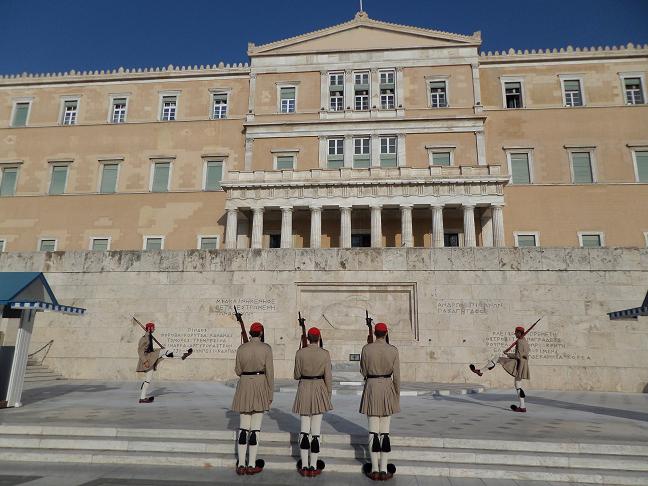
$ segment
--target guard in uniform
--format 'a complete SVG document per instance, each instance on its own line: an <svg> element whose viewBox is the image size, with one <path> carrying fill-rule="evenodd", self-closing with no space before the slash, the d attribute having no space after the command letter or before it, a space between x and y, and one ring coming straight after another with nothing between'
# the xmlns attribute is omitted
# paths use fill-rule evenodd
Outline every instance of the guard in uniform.
<svg viewBox="0 0 648 486"><path fill-rule="evenodd" d="M319 460L322 414L333 409L331 401L332 391L332 372L331 359L328 351L323 349L320 329L313 327L307 331L308 345L298 350L295 357L294 378L299 381L292 412L300 415L301 421L300 459L297 464L298 472L303 476L318 476L325 467L324 461Z"/></svg>
<svg viewBox="0 0 648 486"><path fill-rule="evenodd" d="M150 403L154 401L154 396L147 397L148 390L153 377L154 372L162 359L169 358L173 358L173 352L161 349L154 349L153 344L153 333L156 325L152 322L148 322L145 326L146 334L139 339L138 346L138 351L139 359L136 371L146 373L145 378L141 386L141 393L139 403Z"/></svg>
<svg viewBox="0 0 648 486"><path fill-rule="evenodd" d="M233 400L231 410L240 413L240 422L238 442L238 458L236 472L240 475L245 474L252 475L261 472L265 464L263 460L257 458L258 447L263 413L269 410L273 399L274 378L272 350L270 346L264 342L264 329L261 323L256 322L251 325L249 330L250 340L239 347L236 356L235 373L240 377ZM248 458L246 462L246 451Z"/></svg>
<svg viewBox="0 0 648 486"><path fill-rule="evenodd" d="M365 383L359 412L368 416L369 444L371 463L365 465L363 469L366 475L373 480L387 480L392 478L396 470L394 465L388 463L388 456L391 451L389 435L391 415L400 412L400 375L399 354L397 348L387 342L388 329L386 323L377 323L374 329L375 341L364 346L362 350L360 365L361 372L365 379Z"/></svg>

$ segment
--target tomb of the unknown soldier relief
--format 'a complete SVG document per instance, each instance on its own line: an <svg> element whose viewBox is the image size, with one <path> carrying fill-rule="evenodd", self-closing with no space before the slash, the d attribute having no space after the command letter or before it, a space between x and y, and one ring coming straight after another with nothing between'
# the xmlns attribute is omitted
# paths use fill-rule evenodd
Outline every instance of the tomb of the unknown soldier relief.
<svg viewBox="0 0 648 486"><path fill-rule="evenodd" d="M423 15L419 28L371 17L361 9L348 21L288 38L278 24L275 42L250 43L238 62L0 75L0 447L0 463L43 462L43 450L66 436L46 462L197 467L205 475L224 467L240 476L291 470L304 477L341 474L362 472L371 481L403 475L647 485L648 300L648 43L488 51L480 31L455 33L435 29L435 15Z"/></svg>

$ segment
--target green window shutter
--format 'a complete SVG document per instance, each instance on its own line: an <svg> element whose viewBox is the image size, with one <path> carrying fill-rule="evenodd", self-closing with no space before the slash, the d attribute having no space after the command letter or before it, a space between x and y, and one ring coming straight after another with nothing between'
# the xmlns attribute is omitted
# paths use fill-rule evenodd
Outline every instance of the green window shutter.
<svg viewBox="0 0 648 486"><path fill-rule="evenodd" d="M17 103L15 109L14 118L12 124L13 127L19 127L26 126L27 118L29 110L29 103Z"/></svg>
<svg viewBox="0 0 648 486"><path fill-rule="evenodd" d="M295 88L291 87L287 87L285 88L281 88L281 92L280 95L282 100L291 99L295 99Z"/></svg>
<svg viewBox="0 0 648 486"><path fill-rule="evenodd" d="M450 165L450 152L436 152L432 154L432 161L433 165L451 166Z"/></svg>
<svg viewBox="0 0 648 486"><path fill-rule="evenodd" d="M366 168L370 167L370 155L366 155L362 154L364 155L354 155L353 162L353 167L356 168Z"/></svg>
<svg viewBox="0 0 648 486"><path fill-rule="evenodd" d="M445 88L445 81L434 81L430 82L430 89L434 91L435 90L444 90Z"/></svg>
<svg viewBox="0 0 648 486"><path fill-rule="evenodd" d="M39 250L42 251L55 251L56 244L56 240L41 240Z"/></svg>
<svg viewBox="0 0 648 486"><path fill-rule="evenodd" d="M167 192L168 190L170 169L170 163L156 163L154 166L154 171L152 188L152 192Z"/></svg>
<svg viewBox="0 0 648 486"><path fill-rule="evenodd" d="M572 153L572 160L574 183L593 183L593 176L592 172L590 154L586 152L580 152L578 153Z"/></svg>
<svg viewBox="0 0 648 486"><path fill-rule="evenodd" d="M529 165L528 154L524 153L514 153L510 155L511 160L512 184L530 184L530 174Z"/></svg>
<svg viewBox="0 0 648 486"><path fill-rule="evenodd" d="M582 235L581 237L582 243L582 247L585 248L590 248L601 247L601 239L600 235Z"/></svg>
<svg viewBox="0 0 648 486"><path fill-rule="evenodd" d="M116 192L117 177L118 171L118 164L103 164L101 184L100 189L100 193L105 194L112 193Z"/></svg>
<svg viewBox="0 0 648 486"><path fill-rule="evenodd" d="M218 238L216 237L202 237L200 241L200 249L203 250L216 250L218 247Z"/></svg>
<svg viewBox="0 0 648 486"><path fill-rule="evenodd" d="M106 251L108 250L108 246L109 240L107 239L93 239L92 244L92 250L95 251Z"/></svg>
<svg viewBox="0 0 648 486"><path fill-rule="evenodd" d="M396 154L381 154L380 157L380 167L384 168L397 167L397 158Z"/></svg>
<svg viewBox="0 0 648 486"><path fill-rule="evenodd" d="M227 96L229 96L225 93L217 93L213 95L213 98L216 103L217 102L226 103L227 101Z"/></svg>
<svg viewBox="0 0 648 486"><path fill-rule="evenodd" d="M49 194L52 195L63 194L65 190L68 168L68 166L54 166L53 168L51 181L50 185Z"/></svg>
<svg viewBox="0 0 648 486"><path fill-rule="evenodd" d="M292 170L294 167L294 157L292 156L277 156L277 170Z"/></svg>
<svg viewBox="0 0 648 486"><path fill-rule="evenodd" d="M565 80L564 83L564 87L566 91L580 91L580 82L577 80Z"/></svg>
<svg viewBox="0 0 648 486"><path fill-rule="evenodd" d="M0 196L14 196L15 192L16 183L18 170L17 168L7 168L2 170L0 185Z"/></svg>
<svg viewBox="0 0 648 486"><path fill-rule="evenodd" d="M222 162L213 161L211 162L207 162L206 177L205 186L205 190L220 190L223 173L223 166Z"/></svg>
<svg viewBox="0 0 648 486"><path fill-rule="evenodd" d="M638 181L640 182L644 182L648 183L648 151L635 152L635 156L636 160Z"/></svg>
<svg viewBox="0 0 648 486"><path fill-rule="evenodd" d="M336 169L344 167L344 164L343 155L328 155L327 164L327 168L332 169Z"/></svg>
<svg viewBox="0 0 648 486"><path fill-rule="evenodd" d="M518 235L517 237L518 243L518 247L535 247L536 245L536 240L535 235Z"/></svg>
<svg viewBox="0 0 648 486"><path fill-rule="evenodd" d="M146 241L146 250L161 250L162 248L162 239L160 238L147 238Z"/></svg>

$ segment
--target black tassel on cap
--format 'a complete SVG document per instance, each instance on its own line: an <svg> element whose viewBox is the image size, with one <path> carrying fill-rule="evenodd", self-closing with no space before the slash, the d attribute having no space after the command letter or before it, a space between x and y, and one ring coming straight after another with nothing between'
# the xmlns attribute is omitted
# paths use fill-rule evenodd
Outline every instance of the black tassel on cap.
<svg viewBox="0 0 648 486"><path fill-rule="evenodd" d="M300 449L306 450L310 449L310 445L308 437L308 433L303 433L302 431L302 438L300 444Z"/></svg>
<svg viewBox="0 0 648 486"><path fill-rule="evenodd" d="M318 453L320 452L319 439L318 441L319 436L313 436L312 440L311 441L311 449L310 449L312 453Z"/></svg>
<svg viewBox="0 0 648 486"><path fill-rule="evenodd" d="M318 347L323 348L323 340L320 336L319 345L320 346Z"/></svg>
<svg viewBox="0 0 648 486"><path fill-rule="evenodd" d="M378 435L378 433L372 433L373 437L372 443L371 452L378 453L376 452L381 452L381 447Z"/></svg>
<svg viewBox="0 0 648 486"><path fill-rule="evenodd" d="M389 434L382 434L383 438L382 437L382 442L381 451L386 453L391 452L391 448Z"/></svg>

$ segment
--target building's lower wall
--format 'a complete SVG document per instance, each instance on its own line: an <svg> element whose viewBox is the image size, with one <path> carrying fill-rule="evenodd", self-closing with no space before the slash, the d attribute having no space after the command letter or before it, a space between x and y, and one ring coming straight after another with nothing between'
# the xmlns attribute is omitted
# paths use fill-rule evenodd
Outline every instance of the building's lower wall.
<svg viewBox="0 0 648 486"><path fill-rule="evenodd" d="M142 331L131 323L132 314L144 322L151 320L158 324L158 338L164 343L193 346L195 353L188 361L172 360L160 366L159 379L223 380L234 377L234 357L239 341L239 328L231 312L236 303L248 324L259 319L266 327L266 340L273 348L277 378L291 378L294 355L298 347L297 311L307 318L307 325L318 325L335 362L349 362L350 354L359 353L366 340L365 309L377 320L390 324L392 341L400 350L402 378L407 381L472 382L480 380L467 369L470 362L481 363L511 343L513 327L543 318L531 335L531 388L598 390L641 392L648 386L648 328L645 316L636 321L611 321L605 313L640 305L648 289L648 250L642 249L391 249L265 250L229 250L217 251L0 253L1 271L44 271L60 302L88 308L85 317L38 314L32 346L34 350L51 339L55 341L45 362L68 377L115 380L136 379L136 345ZM512 386L512 379L499 367L482 379L487 386ZM8 331L8 320L3 321L0 330Z"/></svg>

